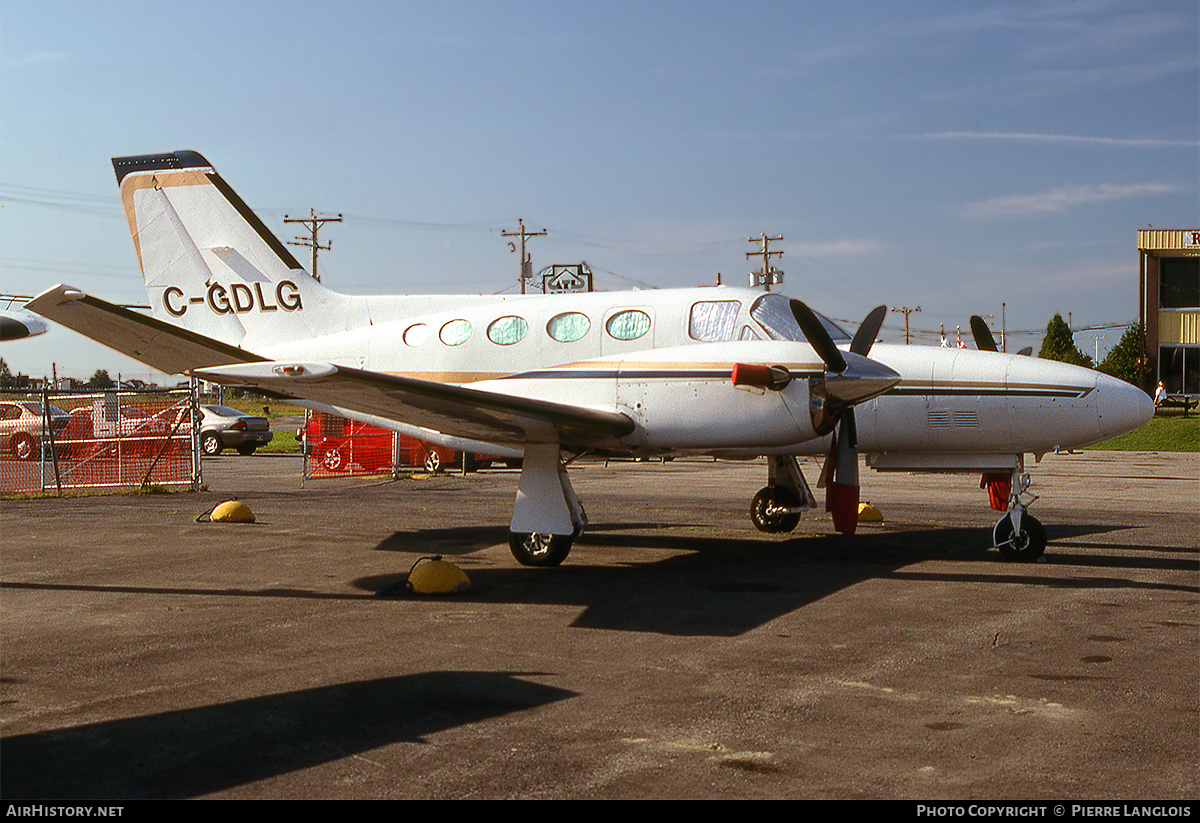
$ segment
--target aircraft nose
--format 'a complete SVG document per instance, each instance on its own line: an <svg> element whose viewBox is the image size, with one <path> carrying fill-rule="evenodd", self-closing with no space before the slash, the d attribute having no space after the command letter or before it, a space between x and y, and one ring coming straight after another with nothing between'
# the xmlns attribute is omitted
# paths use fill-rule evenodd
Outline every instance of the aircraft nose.
<svg viewBox="0 0 1200 823"><path fill-rule="evenodd" d="M1099 412L1099 426L1105 437L1113 437L1136 429L1146 424L1154 416L1154 406L1152 400L1145 392L1126 382L1098 372L1096 382L1096 390Z"/></svg>

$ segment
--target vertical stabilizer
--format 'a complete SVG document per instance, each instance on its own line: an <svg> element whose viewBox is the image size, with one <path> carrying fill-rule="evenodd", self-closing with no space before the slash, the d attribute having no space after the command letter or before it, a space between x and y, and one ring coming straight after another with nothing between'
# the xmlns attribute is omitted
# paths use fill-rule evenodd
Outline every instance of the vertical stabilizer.
<svg viewBox="0 0 1200 823"><path fill-rule="evenodd" d="M355 310L355 302L327 289L317 282L198 152L180 151L167 154L114 158L113 165L155 318L246 349L345 330L368 321Z"/></svg>

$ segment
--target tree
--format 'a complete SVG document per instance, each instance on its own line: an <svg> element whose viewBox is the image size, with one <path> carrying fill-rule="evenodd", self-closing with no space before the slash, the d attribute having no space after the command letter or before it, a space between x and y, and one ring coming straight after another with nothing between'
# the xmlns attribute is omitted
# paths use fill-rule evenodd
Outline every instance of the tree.
<svg viewBox="0 0 1200 823"><path fill-rule="evenodd" d="M1072 333L1060 314L1056 313L1048 325L1043 343L1039 354L1039 358L1053 360L1079 366L1092 367L1093 363L1092 359L1084 354L1076 347Z"/></svg>
<svg viewBox="0 0 1200 823"><path fill-rule="evenodd" d="M1108 353L1097 369L1102 372L1138 386L1138 360L1142 356L1143 338L1139 324L1135 323L1127 328L1119 342Z"/></svg>
<svg viewBox="0 0 1200 823"><path fill-rule="evenodd" d="M89 381L85 385L90 388L106 389L115 387L115 383L111 378L106 370L98 369Z"/></svg>
<svg viewBox="0 0 1200 823"><path fill-rule="evenodd" d="M0 387L8 388L12 380L12 376L9 367L2 357L0 360Z"/></svg>

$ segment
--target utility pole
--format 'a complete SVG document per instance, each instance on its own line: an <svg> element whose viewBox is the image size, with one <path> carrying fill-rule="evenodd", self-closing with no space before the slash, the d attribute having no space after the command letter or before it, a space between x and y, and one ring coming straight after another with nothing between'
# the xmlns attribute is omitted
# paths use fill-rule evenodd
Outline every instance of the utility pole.
<svg viewBox="0 0 1200 823"><path fill-rule="evenodd" d="M319 228L328 222L342 222L342 215L338 213L337 217L320 217L316 215L314 210L310 209L310 218L290 218L285 214L284 223L298 223L306 225L310 232L310 238L296 237L295 241L288 241L289 245L310 247L312 251L311 275L320 283L320 277L317 270L318 250L331 250L331 241L322 247L317 240Z"/></svg>
<svg viewBox="0 0 1200 823"><path fill-rule="evenodd" d="M520 237L520 268L519 281L522 295L526 293L526 281L532 277L531 259L527 254L525 248L526 238L547 235L545 228L539 232L526 232L522 219L518 219L519 232L502 232L501 237ZM510 241L509 245L513 252L517 251L516 246Z"/></svg>
<svg viewBox="0 0 1200 823"><path fill-rule="evenodd" d="M909 323L909 315L912 313L921 311L921 307L919 306L915 308L902 307L898 308L893 308L892 311L896 312L903 313L905 317L905 342L908 346L910 342Z"/></svg>
<svg viewBox="0 0 1200 823"><path fill-rule="evenodd" d="M749 274L751 287L763 284L765 291L770 291L772 283L782 283L784 272L772 266L770 258L774 256L782 256L784 251L769 251L769 243L781 241L783 237L769 237L762 233L759 238L748 238L748 243L762 243L761 251L745 253L747 258L761 256L763 260L763 267Z"/></svg>

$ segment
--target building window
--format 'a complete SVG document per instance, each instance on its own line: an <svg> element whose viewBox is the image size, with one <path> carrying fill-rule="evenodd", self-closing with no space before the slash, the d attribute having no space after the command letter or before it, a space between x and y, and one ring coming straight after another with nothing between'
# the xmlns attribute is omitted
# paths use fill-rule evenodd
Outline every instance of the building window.
<svg viewBox="0 0 1200 823"><path fill-rule="evenodd" d="M695 303L692 308L689 320L689 334L693 339L703 342L722 342L732 340L735 334L737 317L741 304L737 301L708 301Z"/></svg>
<svg viewBox="0 0 1200 823"><path fill-rule="evenodd" d="M1160 308L1200 308L1200 258L1164 257L1159 260Z"/></svg>
<svg viewBox="0 0 1200 823"><path fill-rule="evenodd" d="M1200 347L1190 346L1159 346L1159 375L1169 395L1200 395Z"/></svg>
<svg viewBox="0 0 1200 823"><path fill-rule="evenodd" d="M590 321L585 314L574 312L567 312L555 316L547 323L547 332L550 337L559 342L574 342L585 336L590 329Z"/></svg>
<svg viewBox="0 0 1200 823"><path fill-rule="evenodd" d="M642 311L634 309L621 311L610 317L606 324L606 328L610 336L618 340L628 341L637 339L643 336L649 331L651 323L649 315Z"/></svg>
<svg viewBox="0 0 1200 823"><path fill-rule="evenodd" d="M505 316L494 321L488 326L487 335L489 340L500 345L512 345L525 338L528 330L528 324L523 318L516 316Z"/></svg>
<svg viewBox="0 0 1200 823"><path fill-rule="evenodd" d="M472 333L472 326L470 322L464 319L457 319L448 322L442 326L439 335L442 342L449 346L456 346L466 342L470 337Z"/></svg>

